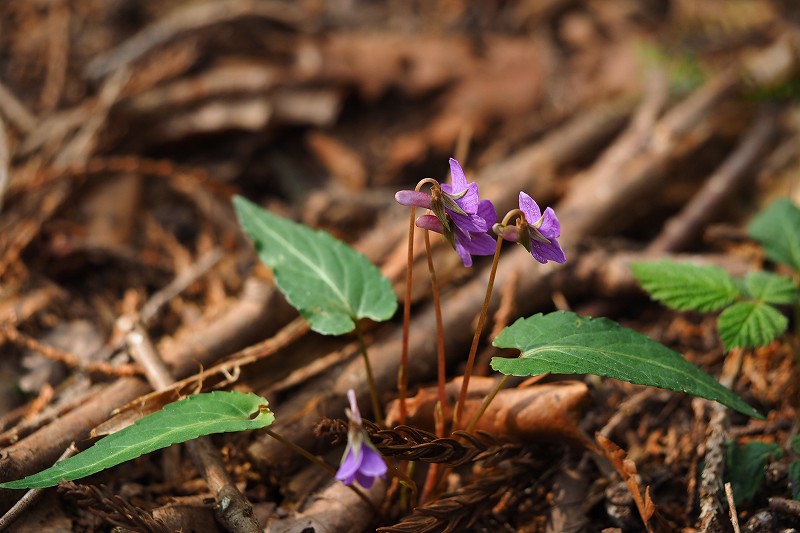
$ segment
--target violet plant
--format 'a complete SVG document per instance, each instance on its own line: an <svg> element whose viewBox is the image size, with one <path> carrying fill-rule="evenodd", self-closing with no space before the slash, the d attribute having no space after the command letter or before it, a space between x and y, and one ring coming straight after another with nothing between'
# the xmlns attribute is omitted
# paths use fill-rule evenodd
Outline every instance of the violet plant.
<svg viewBox="0 0 800 533"><path fill-rule="evenodd" d="M233 200L242 227L253 242L261 260L273 270L276 285L316 332L333 335L356 332L372 397L373 413L380 424L381 406L373 378L365 340L357 325L362 319L389 320L395 313L397 302L389 281L362 255L325 232L316 231L269 212L238 196ZM496 347L517 349L521 354L515 358L493 357L491 367L505 375L533 376L545 373L566 374L593 374L690 394L714 400L749 416L764 418L738 396L672 350L642 334L603 318L592 319L564 311L521 318L503 330L492 342ZM444 422L441 418L445 380L443 330L433 262L430 252L429 232L441 233L468 267L474 256L494 254L485 298L468 357L463 386L451 425L454 430L466 425L458 420L486 315L504 239L523 245L539 263L564 263L567 258L559 243L561 225L552 207L542 211L533 199L521 191L519 208L507 213L499 224L491 201L479 198L478 184L468 181L458 161L450 160L452 183L441 185L434 179L423 179L414 191L400 191L395 199L411 208L408 255L409 263L403 321L403 352L397 390L403 417L407 389L406 374L414 227L424 228L438 324L439 397L437 433L444 433ZM265 399L252 394L217 392L194 395L145 417L132 426L98 441L93 447L42 472L17 481L0 483L0 488L22 488L50 486L89 475L151 451L211 433L266 428L275 420ZM337 472L325 465L341 482L368 487L388 470L400 477L404 475L381 457L364 430L353 390L348 392L350 428L342 462ZM779 226L795 239L788 243L760 236L773 215L751 225L751 232L764 243L768 256L800 270L800 244L798 214L782 206L783 211L791 211L790 218ZM779 302L789 302L785 280L773 284L774 278L753 278L747 290L764 294L780 293ZM416 218L417 207L431 211ZM283 438L267 429L269 434L290 446ZM501 237L496 240L488 234L490 228ZM419 190L429 184L429 195ZM797 294L793 291L791 299L797 306Z"/></svg>

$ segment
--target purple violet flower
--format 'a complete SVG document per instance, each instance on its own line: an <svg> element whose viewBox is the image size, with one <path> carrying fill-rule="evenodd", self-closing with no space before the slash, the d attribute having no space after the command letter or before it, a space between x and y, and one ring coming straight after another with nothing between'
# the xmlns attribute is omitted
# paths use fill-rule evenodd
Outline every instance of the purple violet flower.
<svg viewBox="0 0 800 533"><path fill-rule="evenodd" d="M519 217L516 226L508 226L496 223L493 227L494 232L504 239L513 242L518 242L526 248L538 262L545 264L548 260L557 262L562 264L566 262L566 257L557 239L560 235L560 224L555 213L551 207L546 208L543 214L535 201L523 191L519 193L519 209L524 215L524 221Z"/></svg>
<svg viewBox="0 0 800 533"><path fill-rule="evenodd" d="M336 479L350 486L355 480L364 488L369 489L377 477L385 477L387 466L381 455L371 442L363 427L354 391L350 389L347 394L350 404L350 409L346 413L350 421L347 446L339 468L336 474Z"/></svg>
<svg viewBox="0 0 800 533"><path fill-rule="evenodd" d="M468 183L462 168L456 159L450 158L449 162L451 171L452 183L440 185L434 182L430 194L417 191L404 190L396 193L395 198L400 204L426 208L431 210L434 214L420 216L415 223L418 227L443 234L461 257L464 266L468 267L472 265L472 255L492 255L495 250L495 241L487 232L497 220L495 208L489 200L479 200L478 183L472 182Z"/></svg>

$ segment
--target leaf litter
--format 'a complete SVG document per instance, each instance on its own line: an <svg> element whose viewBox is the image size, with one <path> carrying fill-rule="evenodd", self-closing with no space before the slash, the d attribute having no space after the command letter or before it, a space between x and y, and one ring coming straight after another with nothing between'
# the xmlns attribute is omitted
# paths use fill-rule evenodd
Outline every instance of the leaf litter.
<svg viewBox="0 0 800 533"><path fill-rule="evenodd" d="M777 443L784 452L766 458L765 479L748 501L735 500L742 531L780 530L800 521L788 474L795 453L788 444L797 431L797 339L785 336L763 347L725 354L711 320L666 310L643 297L629 270L644 249L668 258L680 256L742 276L765 260L746 240L748 220L777 196L798 200L797 18L790 3L756 0L652 3L594 2L441 3L412 7L395 3L207 2L188 4L80 1L0 5L8 30L0 38L7 53L0 62L0 199L0 337L4 352L0 394L1 480L15 479L50 466L73 441L85 448L89 432L131 401L128 413L145 412L191 392L227 385L271 396L279 433L335 463L342 450L313 432L321 420L343 418L347 388L366 391L361 364L346 339L322 338L300 327L237 228L229 197L234 191L293 219L311 221L366 253L398 287L405 271L391 255L404 245L405 219L391 195L426 176L442 176L445 158L455 155L501 212L515 204L519 189L560 210L563 245L574 265L558 271L532 270L523 253L507 252L496 284L515 284L508 321L553 309L554 293L578 313L606 316L667 343L769 416L764 422L722 412L680 394L643 393L641 387L608 379L548 377L527 389L512 381L494 408L504 412L537 414L488 425L478 437L441 442L427 432L433 420L372 435L381 452L449 466L444 488L413 511L399 504L397 486L378 486L369 506L266 436L234 434L213 440L262 526L287 531L313 516L326 531L423 530L557 531L569 524L628 531L733 528L724 508L725 441ZM183 459L163 468L165 452L157 452L58 492L45 492L46 505L26 507L13 524L19 531L32 530L44 514L76 531L110 530L115 524L142 531L200 527L223 529L202 497L209 489ZM440 279L450 284L444 298L450 377L458 375L483 294L483 259L467 272L439 241L433 247ZM139 378L131 376L120 318L134 320L147 308L144 325L179 384L154 397ZM412 296L421 316L412 323L410 384L423 397L436 376L429 286L418 275ZM400 326L397 320L381 326L365 325L385 403L393 398ZM53 381L22 397L17 383L41 383L21 361L36 350ZM574 443L600 432L604 453ZM164 301L159 291L181 277L186 281ZM224 252L211 268L197 268L215 248ZM568 389L571 396L551 406L541 399ZM288 487L313 478L304 498ZM1 491L0 507L10 509L16 494ZM332 363L325 371L305 369L326 356ZM74 326L91 323L91 338ZM499 354L485 340L486 359Z"/></svg>

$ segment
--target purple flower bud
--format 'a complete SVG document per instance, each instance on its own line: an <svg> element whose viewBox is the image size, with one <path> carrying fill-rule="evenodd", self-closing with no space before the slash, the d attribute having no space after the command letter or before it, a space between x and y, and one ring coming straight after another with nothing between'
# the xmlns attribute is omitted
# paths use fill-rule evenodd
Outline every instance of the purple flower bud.
<svg viewBox="0 0 800 533"><path fill-rule="evenodd" d="M520 242L520 227L513 225L504 225L499 223L495 223L493 227L493 232L503 239L510 242Z"/></svg>
<svg viewBox="0 0 800 533"><path fill-rule="evenodd" d="M401 190L394 195L397 202L403 205L421 207L429 209L432 209L431 200L431 195L423 192L410 190Z"/></svg>

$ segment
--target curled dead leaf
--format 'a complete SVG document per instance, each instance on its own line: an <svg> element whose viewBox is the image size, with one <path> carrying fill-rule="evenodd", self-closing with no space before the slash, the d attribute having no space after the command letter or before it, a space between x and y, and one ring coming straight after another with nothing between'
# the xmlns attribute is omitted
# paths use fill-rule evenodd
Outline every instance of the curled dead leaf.
<svg viewBox="0 0 800 533"><path fill-rule="evenodd" d="M565 381L532 387L501 390L481 418L475 429L497 436L507 436L522 440L541 440L564 441L586 444L587 440L578 427L584 409L589 403L588 387L584 383L576 381ZM437 397L435 388L420 389L416 396L408 400L408 424L422 429L431 430L433 426L433 415ZM454 430L464 430L479 410L484 398L493 388L495 379L474 377L470 380L470 387L461 422ZM446 386L447 404L443 411L445 420L451 420L458 391L462 381L458 377ZM390 406L387 413L387 424L391 426L399 421L399 405L396 400Z"/></svg>

